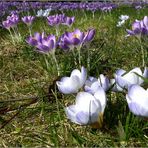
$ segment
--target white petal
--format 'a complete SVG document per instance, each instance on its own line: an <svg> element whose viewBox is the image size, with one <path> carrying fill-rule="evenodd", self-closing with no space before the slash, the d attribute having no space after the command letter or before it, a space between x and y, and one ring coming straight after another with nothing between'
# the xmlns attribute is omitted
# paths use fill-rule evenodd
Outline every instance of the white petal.
<svg viewBox="0 0 148 148"><path fill-rule="evenodd" d="M79 124L81 124L77 122L76 117L76 113L77 113L75 105L71 105L71 106L65 108L65 111L68 119L69 119L73 122Z"/></svg>
<svg viewBox="0 0 148 148"><path fill-rule="evenodd" d="M79 92L76 97L76 103L78 111L82 111L82 110L86 112L89 112L90 104L91 101L96 99L94 98L95 97L91 94L87 92Z"/></svg>
<svg viewBox="0 0 148 148"><path fill-rule="evenodd" d="M129 87L128 93L128 97L129 97L131 101L137 102L137 103L142 105L144 107L148 108L148 94L147 90L143 89L141 86L137 85L131 85L133 86Z"/></svg>
<svg viewBox="0 0 148 148"><path fill-rule="evenodd" d="M101 104L101 112L104 112L104 110L106 106L107 99L106 94L103 88L101 86L94 95L94 96L98 101L99 99L99 101Z"/></svg>
<svg viewBox="0 0 148 148"><path fill-rule="evenodd" d="M62 81L57 81L56 83L58 87L59 91L65 94L77 93L79 88L79 81L78 77L75 76L74 78L74 76L70 78L69 77L65 77L60 80Z"/></svg>

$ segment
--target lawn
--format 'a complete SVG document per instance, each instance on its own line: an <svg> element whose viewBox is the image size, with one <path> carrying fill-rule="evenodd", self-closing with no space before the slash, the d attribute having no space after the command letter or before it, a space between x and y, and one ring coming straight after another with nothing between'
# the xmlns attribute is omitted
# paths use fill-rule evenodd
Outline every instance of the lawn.
<svg viewBox="0 0 148 148"><path fill-rule="evenodd" d="M148 147L148 109L147 116L138 116L133 114L129 108L126 97L128 90L126 88L119 92L112 91L111 87L105 92L107 100L102 121L100 128L93 128L92 124L86 125L80 125L75 123L68 119L65 112L65 108L75 103L77 93L69 94L64 94L57 88L57 81L60 81L62 77L69 76L74 69L81 70L82 65L87 71L87 77L92 76L97 78L102 74L110 79L115 78L115 72L119 69L124 69L127 73L138 66L143 71L148 65L148 34L139 36L134 35L128 36L126 29L132 30L132 25L135 20L142 20L144 16L148 16L148 8L145 3L141 9L135 9L131 4L118 6L111 11L78 9L73 9L69 5L64 9L57 8L56 10L51 10L50 15L60 14L64 13L66 16L75 17L73 24L69 26L65 25L53 26L49 25L46 17L36 17L37 11L41 9L47 9L47 7L24 9L31 7L26 4L28 6L22 8L19 14L19 18L29 15L35 16L29 31L29 27L20 20L15 29L10 29L12 37L8 29L1 27L0 30L0 129L0 147ZM28 37L36 32L40 33L44 32L48 35L52 34L56 36L57 43L61 35L66 32L72 32L76 29L80 29L81 32L86 32L90 29L95 29L95 34L93 39L87 44L82 44L73 49L63 49L59 46L56 46L54 54L50 50L47 54L39 52L36 47L27 43ZM129 19L119 27L117 27L120 15L128 15ZM13 9L17 9L17 5L22 5L17 3L14 5L5 9L10 11ZM1 18L1 23L11 14L7 12ZM141 87L148 89L147 77ZM79 91L84 91L84 88L80 88ZM53 8L56 4L52 3ZM1 9L2 11L2 2L1 4Z"/></svg>

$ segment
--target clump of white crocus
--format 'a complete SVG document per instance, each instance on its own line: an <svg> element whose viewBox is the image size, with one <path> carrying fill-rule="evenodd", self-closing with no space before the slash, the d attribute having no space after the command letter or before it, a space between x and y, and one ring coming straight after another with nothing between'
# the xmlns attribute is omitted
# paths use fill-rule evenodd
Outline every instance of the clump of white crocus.
<svg viewBox="0 0 148 148"><path fill-rule="evenodd" d="M120 21L118 21L117 26L117 27L121 27L124 23L125 25L125 21L129 19L129 16L127 15L122 15L119 17Z"/></svg>

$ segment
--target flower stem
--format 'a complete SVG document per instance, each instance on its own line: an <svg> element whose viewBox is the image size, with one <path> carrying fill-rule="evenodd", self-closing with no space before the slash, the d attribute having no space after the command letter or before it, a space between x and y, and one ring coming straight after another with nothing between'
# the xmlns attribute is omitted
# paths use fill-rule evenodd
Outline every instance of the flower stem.
<svg viewBox="0 0 148 148"><path fill-rule="evenodd" d="M13 43L15 46L15 41L14 41L12 33L10 29L8 29L9 32Z"/></svg>
<svg viewBox="0 0 148 148"><path fill-rule="evenodd" d="M57 24L56 29L56 35L58 38L59 34L59 26Z"/></svg>
<svg viewBox="0 0 148 148"><path fill-rule="evenodd" d="M76 58L75 53L73 48L72 51L72 52L74 59L75 66L77 66Z"/></svg>
<svg viewBox="0 0 148 148"><path fill-rule="evenodd" d="M55 56L55 52L54 54L53 52L52 57L55 62L57 70L58 76L60 76L60 68L58 64L57 60Z"/></svg>
<svg viewBox="0 0 148 148"><path fill-rule="evenodd" d="M142 41L141 37L137 38L139 39L141 51L142 61L142 67L145 67L145 58L144 49L142 45Z"/></svg>
<svg viewBox="0 0 148 148"><path fill-rule="evenodd" d="M30 36L32 36L31 27L32 26L28 26L29 30Z"/></svg>
<svg viewBox="0 0 148 148"><path fill-rule="evenodd" d="M77 48L78 54L79 67L81 68L81 45Z"/></svg>

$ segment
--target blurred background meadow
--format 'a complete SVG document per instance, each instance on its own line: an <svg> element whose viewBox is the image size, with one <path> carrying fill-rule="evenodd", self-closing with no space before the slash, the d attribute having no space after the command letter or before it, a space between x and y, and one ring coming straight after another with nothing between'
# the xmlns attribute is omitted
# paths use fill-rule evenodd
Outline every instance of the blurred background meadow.
<svg viewBox="0 0 148 148"><path fill-rule="evenodd" d="M110 90L107 94L107 104L104 113L104 117L103 126L97 130L88 125L78 125L67 119L64 108L73 103L75 99L75 95L65 95L60 92L57 87L56 82L65 76L69 76L72 70L76 69L80 69L78 54L76 51L72 52L67 49L63 49L56 45L55 54L60 70L60 74L57 73L56 64L51 58L45 59L46 55L36 51L35 47L29 45L27 42L28 37L36 32L41 33L45 31L46 35L52 34L56 36L57 43L60 36L66 32L72 32L76 29L79 29L83 32L87 32L88 29L95 29L95 34L93 40L89 43L88 47L85 45L81 47L81 66L85 67L89 76L99 77L102 73L110 79L114 78L114 74L117 69L122 69L129 71L136 67L139 67L144 70L142 57L144 60L144 66L148 66L147 50L148 52L148 40L147 36L140 41L134 36L128 36L126 29L132 29L132 23L136 20L142 20L144 16L148 16L148 3L144 2L128 2L124 3L100 2L24 2L8 2L2 1L0 4L0 57L0 141L0 147L89 147L148 147L148 123L146 119L132 114L129 110L125 95L127 91L117 93ZM46 17L57 14L64 14L69 17L75 17L73 24L68 26L59 24L58 31L56 27L49 25ZM5 27L2 22L6 20L8 16L14 15L18 15L19 19L14 30ZM25 16L35 16L30 28L20 19ZM122 14L130 17L122 24L118 24L120 20L119 18ZM49 9L48 13L44 16L37 14L40 9L45 10ZM141 54L141 49L144 49L144 58ZM89 52L89 62L88 59L88 50ZM147 85L143 86L147 89Z"/></svg>

